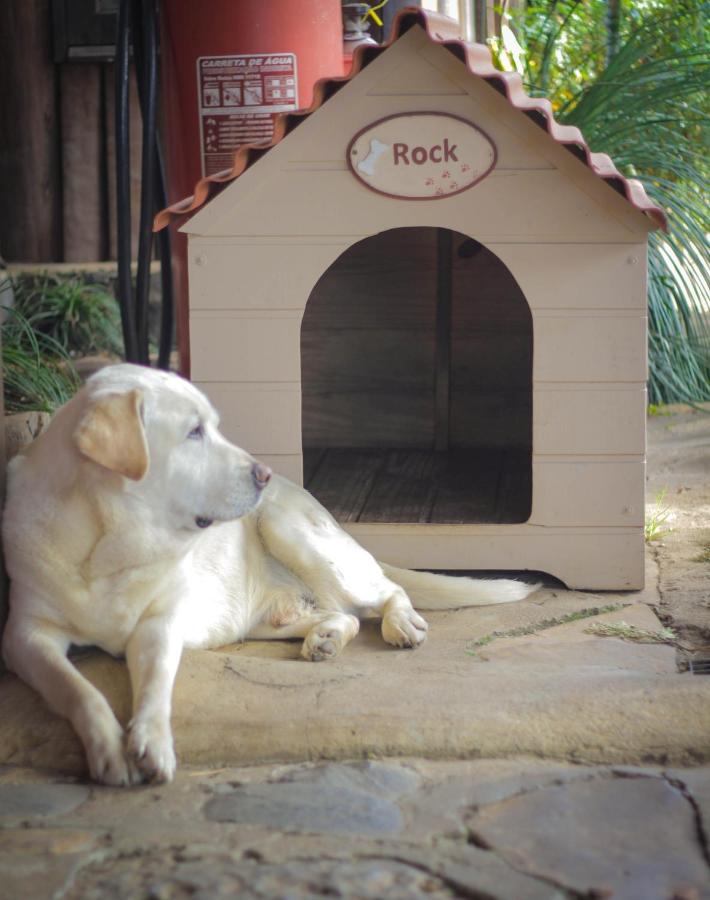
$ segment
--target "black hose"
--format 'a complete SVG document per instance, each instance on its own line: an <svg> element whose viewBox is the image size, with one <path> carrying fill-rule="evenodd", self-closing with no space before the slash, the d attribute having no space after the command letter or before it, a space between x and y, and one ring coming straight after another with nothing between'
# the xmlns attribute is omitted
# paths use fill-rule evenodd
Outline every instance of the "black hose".
<svg viewBox="0 0 710 900"><path fill-rule="evenodd" d="M136 323L138 350L142 364L149 364L148 310L149 306L150 270L153 242L152 224L154 212L155 141L156 137L156 92L157 58L155 11L154 0L143 0L141 7L142 16L141 27L142 72L138 73L142 88L142 109L143 117L140 220L139 231L138 261L136 283ZM135 37L140 27L137 21L133 29ZM134 47L139 46L134 36Z"/></svg>
<svg viewBox="0 0 710 900"><path fill-rule="evenodd" d="M169 368L174 332L174 298L171 261L171 244L169 227L165 227L158 234L158 243L161 268L161 315L159 344L158 367L164 369ZM156 175L155 181L156 193L156 205L158 209L164 209L168 205L164 164L162 150L158 136L156 131L155 149Z"/></svg>
<svg viewBox="0 0 710 900"><path fill-rule="evenodd" d="M129 118L129 53L131 20L129 0L120 0L116 41L115 86L116 177L117 254L118 274L116 290L121 316L126 361L138 363L139 359L131 281L131 218L130 185Z"/></svg>
<svg viewBox="0 0 710 900"><path fill-rule="evenodd" d="M171 260L171 242L169 229L164 229L157 235L158 252L161 269L161 310L158 355L158 368L169 369L174 335L174 296ZM133 41L134 62L136 67L138 91L141 114L145 121L147 109L148 81L145 62L146 32L142 29L134 29ZM154 188L154 201L153 212L165 208L168 204L163 156L157 129L153 128L154 144L153 150L154 172L153 182ZM149 43L155 60L159 62L159 32L156 25ZM143 21L142 0L132 0L133 21Z"/></svg>

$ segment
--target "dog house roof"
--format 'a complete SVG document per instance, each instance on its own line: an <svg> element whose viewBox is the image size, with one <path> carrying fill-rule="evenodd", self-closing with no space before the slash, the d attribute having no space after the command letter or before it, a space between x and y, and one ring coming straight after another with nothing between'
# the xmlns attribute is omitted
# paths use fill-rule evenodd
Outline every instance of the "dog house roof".
<svg viewBox="0 0 710 900"><path fill-rule="evenodd" d="M501 71L494 66L489 50L485 45L465 42L458 36L459 24L450 18L417 8L405 8L399 12L393 22L391 38L386 44L360 46L355 50L351 71L347 76L322 79L315 84L313 102L309 108L277 115L271 141L241 145L235 153L232 168L199 179L192 195L164 209L155 216L154 230L158 231L168 225L171 219L191 213L203 206L214 193L239 176L292 131L308 116L320 107L342 87L416 24L421 26L431 42L443 46L466 65L471 73L483 79L506 98L511 105L533 121L650 219L655 228L668 229L665 211L653 203L640 182L623 176L606 153L591 152L578 127L560 124L554 119L552 105L546 98L530 97L524 89L519 73Z"/></svg>

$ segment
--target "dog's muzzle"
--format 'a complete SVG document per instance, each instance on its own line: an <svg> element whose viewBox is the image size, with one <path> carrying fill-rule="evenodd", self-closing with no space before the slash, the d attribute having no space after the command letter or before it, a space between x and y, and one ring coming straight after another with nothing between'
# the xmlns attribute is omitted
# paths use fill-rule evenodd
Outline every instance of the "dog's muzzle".
<svg viewBox="0 0 710 900"><path fill-rule="evenodd" d="M252 466L252 480L259 493L267 486L273 474L272 470L267 466L258 462ZM207 528L213 524L214 519L202 516L197 516L194 520L196 526L201 529Z"/></svg>
<svg viewBox="0 0 710 900"><path fill-rule="evenodd" d="M273 472L269 467L257 461L252 468L252 476L255 483L258 488L261 489L265 488L272 476Z"/></svg>

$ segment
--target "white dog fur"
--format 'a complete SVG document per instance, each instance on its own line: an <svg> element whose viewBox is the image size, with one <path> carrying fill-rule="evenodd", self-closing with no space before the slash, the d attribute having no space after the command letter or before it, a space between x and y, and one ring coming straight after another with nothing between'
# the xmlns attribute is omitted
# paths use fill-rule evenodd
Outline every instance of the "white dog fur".
<svg viewBox="0 0 710 900"><path fill-rule="evenodd" d="M204 395L179 376L131 365L115 365L98 372L55 416L46 432L10 463L3 529L7 567L11 578L10 613L1 649L7 666L39 692L54 711L69 719L85 747L91 777L110 785L171 780L176 764L170 727L172 687L183 647L212 648L248 638L304 638L302 655L311 661L335 656L358 632L360 617L380 616L384 641L398 647L415 647L426 638L427 624L414 608L447 608L512 601L525 597L536 587L509 580L482 581L407 571L380 564L351 538L307 491L276 475L220 435L217 415ZM78 673L66 656L71 645L97 645L113 655L125 655L133 689L133 713L126 736L103 695Z"/></svg>

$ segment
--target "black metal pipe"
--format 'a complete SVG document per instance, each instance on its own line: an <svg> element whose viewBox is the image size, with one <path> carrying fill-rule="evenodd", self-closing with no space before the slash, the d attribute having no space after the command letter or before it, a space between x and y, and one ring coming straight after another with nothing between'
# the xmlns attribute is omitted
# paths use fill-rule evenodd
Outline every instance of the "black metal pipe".
<svg viewBox="0 0 710 900"><path fill-rule="evenodd" d="M167 226L158 233L157 240L161 271L161 310L158 355L158 368L169 369L174 339L174 299L171 239L170 230ZM155 209L160 210L168 206L167 184L164 159L158 130L155 130ZM159 67L161 58L160 47L160 29L156 25L156 59Z"/></svg>
<svg viewBox="0 0 710 900"><path fill-rule="evenodd" d="M138 363L139 359L131 279L131 217L130 184L129 117L129 54L131 21L129 0L120 0L116 41L115 86L116 179L117 252L118 274L116 290L121 316L126 361Z"/></svg>
<svg viewBox="0 0 710 900"><path fill-rule="evenodd" d="M131 38L131 43L133 56L133 60L136 72L137 89L138 93L141 115L143 114L144 102L144 45L143 41L144 35L142 24L143 15L142 12L142 0L130 0L131 4L132 31Z"/></svg>
<svg viewBox="0 0 710 900"><path fill-rule="evenodd" d="M138 349L141 363L149 364L148 314L150 283L150 269L153 245L152 223L154 212L154 199L156 116L157 60L155 9L154 0L143 0L141 7L142 19L140 25L141 32L142 70L138 72L142 88L143 131L142 136L141 197L137 275L136 280L136 325ZM138 31L139 23L135 22L134 35Z"/></svg>
<svg viewBox="0 0 710 900"><path fill-rule="evenodd" d="M158 368L168 369L173 345L174 329L174 296L172 274L172 259L170 233L169 227L165 227L158 234L158 244L161 269L161 314L158 362ZM156 207L161 210L168 206L165 172L163 156L159 138L156 131L156 152L155 156L156 168L155 186L156 190Z"/></svg>
<svg viewBox="0 0 710 900"><path fill-rule="evenodd" d="M159 368L168 369L174 340L174 294L172 274L172 259L170 231L164 228L155 239L157 244L161 270L161 306L157 363ZM140 106L142 117L146 115L147 104L146 51L146 35L143 29L134 31L133 44ZM153 212L168 206L164 161L157 128L155 128L153 153L154 167L154 199ZM157 26L153 29L154 47L154 58L158 67L160 58L159 45L159 30ZM133 0L133 10L134 20L142 19L142 0ZM149 43L153 53L153 38Z"/></svg>

